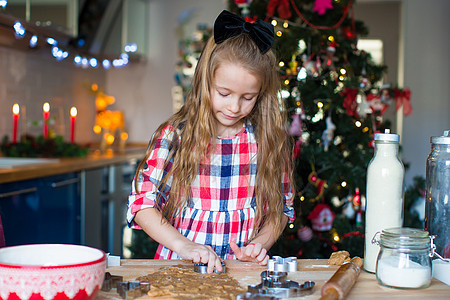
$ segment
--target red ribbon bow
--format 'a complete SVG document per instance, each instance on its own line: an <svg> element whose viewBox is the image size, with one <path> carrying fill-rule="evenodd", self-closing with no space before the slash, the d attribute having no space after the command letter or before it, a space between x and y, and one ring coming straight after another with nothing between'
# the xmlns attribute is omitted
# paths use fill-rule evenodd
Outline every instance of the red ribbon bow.
<svg viewBox="0 0 450 300"><path fill-rule="evenodd" d="M411 94L410 89L406 88L403 90L395 89L394 92L394 98L396 102L396 110L398 110L402 105L403 107L403 111L405 116L407 116L413 113L413 109L410 100Z"/></svg>

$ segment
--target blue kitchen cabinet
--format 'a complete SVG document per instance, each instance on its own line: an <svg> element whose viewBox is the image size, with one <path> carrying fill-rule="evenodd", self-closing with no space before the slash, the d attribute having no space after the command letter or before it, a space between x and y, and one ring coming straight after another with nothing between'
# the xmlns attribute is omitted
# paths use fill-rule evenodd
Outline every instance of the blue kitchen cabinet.
<svg viewBox="0 0 450 300"><path fill-rule="evenodd" d="M3 223L6 245L10 246L23 244L42 243L65 243L80 244L80 219L81 201L79 183L79 173L67 173L65 174L16 182L0 184L0 213Z"/></svg>

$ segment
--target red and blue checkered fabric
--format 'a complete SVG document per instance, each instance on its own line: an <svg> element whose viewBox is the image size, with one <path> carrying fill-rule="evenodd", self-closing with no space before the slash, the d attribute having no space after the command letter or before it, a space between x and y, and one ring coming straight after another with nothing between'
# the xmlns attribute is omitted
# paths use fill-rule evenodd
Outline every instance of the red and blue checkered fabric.
<svg viewBox="0 0 450 300"><path fill-rule="evenodd" d="M230 241L234 241L241 247L245 245L254 229L256 199L255 198L257 144L252 126L247 124L239 133L232 137L222 137L217 139L216 147L211 156L201 162L198 174L191 185L192 196L187 205L175 219L173 225L178 231L189 239L200 244L210 245L221 258L226 259L236 258L229 246ZM140 228L133 220L136 213L142 209L155 206L155 201L160 201L163 206L168 197L172 178L168 178L166 187L162 190L157 190L158 183L172 165L171 162L164 171L164 164L168 156L170 142L174 137L174 128L169 124L158 138L145 167L139 179L138 186L141 193L136 195L133 182L131 194L128 199L127 221L130 228ZM284 212L292 222L294 217L292 188L286 173L281 183L283 188ZM174 259L179 258L176 253L160 245L154 258L159 259ZM161 194L158 198L164 200L157 200L156 194Z"/></svg>

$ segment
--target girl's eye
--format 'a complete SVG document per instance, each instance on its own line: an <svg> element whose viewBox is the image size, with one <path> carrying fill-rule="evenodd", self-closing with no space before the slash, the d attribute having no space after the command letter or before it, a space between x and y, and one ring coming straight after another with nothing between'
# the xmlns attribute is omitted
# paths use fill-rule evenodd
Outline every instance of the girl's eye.
<svg viewBox="0 0 450 300"><path fill-rule="evenodd" d="M252 97L248 98L244 97L242 98L247 101L250 101L254 98Z"/></svg>
<svg viewBox="0 0 450 300"><path fill-rule="evenodd" d="M224 93L218 92L219 95L223 97L225 97L229 95Z"/></svg>

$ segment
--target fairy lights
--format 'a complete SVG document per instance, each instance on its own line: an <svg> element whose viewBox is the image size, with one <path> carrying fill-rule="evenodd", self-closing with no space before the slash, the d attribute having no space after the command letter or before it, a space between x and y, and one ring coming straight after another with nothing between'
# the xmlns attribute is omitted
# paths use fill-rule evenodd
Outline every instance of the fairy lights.
<svg viewBox="0 0 450 300"><path fill-rule="evenodd" d="M30 48L37 48L39 39L45 41L50 47L50 54L58 61L62 61L69 57L73 57L73 62L76 66L84 68L97 68L101 65L106 71L112 67L119 68L128 65L129 61L129 57L127 53L133 53L137 52L137 43L128 43L124 48L125 53L120 54L119 58L111 59L99 59L93 56L89 57L82 56L78 54L71 54L69 49L63 49L68 47L60 46L66 43L59 41L52 37L46 36L38 36L38 35L28 31L21 22L17 21L12 25L16 39L23 39L29 36L29 44ZM4 0L0 0L0 7L5 7L8 2Z"/></svg>
<svg viewBox="0 0 450 300"><path fill-rule="evenodd" d="M15 22L13 26L15 33L15 37L18 39L22 39L25 35L26 31L22 24L21 23L17 21L18 22Z"/></svg>
<svg viewBox="0 0 450 300"><path fill-rule="evenodd" d="M35 35L33 35L30 39L30 40L29 44L31 48L37 47L36 46L38 41L38 37Z"/></svg>

